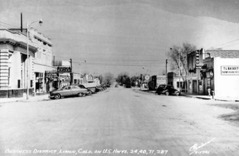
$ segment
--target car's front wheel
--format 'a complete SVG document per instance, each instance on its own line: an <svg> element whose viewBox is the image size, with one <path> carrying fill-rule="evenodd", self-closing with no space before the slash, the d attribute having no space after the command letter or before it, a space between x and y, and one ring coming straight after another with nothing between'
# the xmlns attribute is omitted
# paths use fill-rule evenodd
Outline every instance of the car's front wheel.
<svg viewBox="0 0 239 156"><path fill-rule="evenodd" d="M57 94L53 97L56 99L60 99L61 97L61 95L59 94Z"/></svg>
<svg viewBox="0 0 239 156"><path fill-rule="evenodd" d="M175 95L178 96L181 94L177 91L176 93L175 91Z"/></svg>
<svg viewBox="0 0 239 156"><path fill-rule="evenodd" d="M83 96L83 93L78 93L78 96L81 97Z"/></svg>

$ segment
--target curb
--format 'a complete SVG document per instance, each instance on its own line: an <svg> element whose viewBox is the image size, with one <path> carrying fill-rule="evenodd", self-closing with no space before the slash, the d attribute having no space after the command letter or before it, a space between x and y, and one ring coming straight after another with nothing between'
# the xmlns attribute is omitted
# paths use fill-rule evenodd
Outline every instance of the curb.
<svg viewBox="0 0 239 156"><path fill-rule="evenodd" d="M182 96L190 98L193 98L205 100L216 100L210 97L200 97L196 96L184 95L180 95Z"/></svg>
<svg viewBox="0 0 239 156"><path fill-rule="evenodd" d="M18 100L15 102L38 102L45 101L49 101L51 99L38 99L36 100Z"/></svg>
<svg viewBox="0 0 239 156"><path fill-rule="evenodd" d="M205 100L213 100L218 101L231 102L239 102L239 100L230 100L220 99L212 98L208 97L210 98L204 97L191 96L187 95L182 95L182 96L190 98L195 98Z"/></svg>
<svg viewBox="0 0 239 156"><path fill-rule="evenodd" d="M34 102L47 101L50 99L48 98L34 99L30 99L34 97L30 97L28 100L24 99L14 99L7 101L9 100L5 101L0 101L0 104L10 103L17 102Z"/></svg>
<svg viewBox="0 0 239 156"><path fill-rule="evenodd" d="M213 100L218 101L231 102L239 102L239 100L229 100L219 99L215 99Z"/></svg>

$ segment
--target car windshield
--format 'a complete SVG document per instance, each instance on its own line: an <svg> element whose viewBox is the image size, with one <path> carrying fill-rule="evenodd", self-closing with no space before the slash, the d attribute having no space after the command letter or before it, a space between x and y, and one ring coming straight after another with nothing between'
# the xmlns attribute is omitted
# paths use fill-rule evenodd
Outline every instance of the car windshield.
<svg viewBox="0 0 239 156"><path fill-rule="evenodd" d="M64 86L59 90L64 90L72 88L69 86Z"/></svg>
<svg viewBox="0 0 239 156"><path fill-rule="evenodd" d="M86 88L82 85L79 85L80 88Z"/></svg>
<svg viewBox="0 0 239 156"><path fill-rule="evenodd" d="M167 86L163 84L164 85L159 85L160 88L165 88Z"/></svg>

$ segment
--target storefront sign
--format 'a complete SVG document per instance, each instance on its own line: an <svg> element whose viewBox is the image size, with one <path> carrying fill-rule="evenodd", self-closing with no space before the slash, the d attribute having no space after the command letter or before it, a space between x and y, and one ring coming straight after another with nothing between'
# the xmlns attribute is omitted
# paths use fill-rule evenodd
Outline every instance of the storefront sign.
<svg viewBox="0 0 239 156"><path fill-rule="evenodd" d="M239 66L221 66L221 75L239 75Z"/></svg>
<svg viewBox="0 0 239 156"><path fill-rule="evenodd" d="M57 71L45 71L45 77L50 78L56 78L57 76Z"/></svg>
<svg viewBox="0 0 239 156"><path fill-rule="evenodd" d="M71 67L57 67L57 72L60 73L71 73Z"/></svg>

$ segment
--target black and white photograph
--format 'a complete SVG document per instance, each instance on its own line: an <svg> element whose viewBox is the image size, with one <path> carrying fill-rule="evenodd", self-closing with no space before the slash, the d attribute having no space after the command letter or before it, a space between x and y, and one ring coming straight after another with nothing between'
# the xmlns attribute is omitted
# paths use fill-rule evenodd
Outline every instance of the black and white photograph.
<svg viewBox="0 0 239 156"><path fill-rule="evenodd" d="M239 156L239 0L234 0L0 0L0 156L174 156Z"/></svg>

